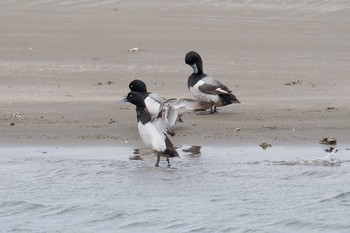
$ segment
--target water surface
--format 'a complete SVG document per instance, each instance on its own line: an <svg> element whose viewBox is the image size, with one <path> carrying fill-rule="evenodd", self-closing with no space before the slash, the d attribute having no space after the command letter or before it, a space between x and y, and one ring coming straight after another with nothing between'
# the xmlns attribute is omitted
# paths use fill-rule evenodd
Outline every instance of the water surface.
<svg viewBox="0 0 350 233"><path fill-rule="evenodd" d="M263 150L259 146L243 148L229 147L220 148L204 147L200 149L201 154L194 155L179 148L181 158L171 159L172 167L167 169L165 159L161 161L159 169L154 167L155 159L149 152L141 150L141 160L129 160L135 156L133 148L127 147L97 147L63 148L38 147L22 148L2 148L0 154L0 218L2 232L292 232L349 232L350 226L350 151L340 147L337 162L331 163L323 159L328 154L321 148L292 148L274 147Z"/></svg>

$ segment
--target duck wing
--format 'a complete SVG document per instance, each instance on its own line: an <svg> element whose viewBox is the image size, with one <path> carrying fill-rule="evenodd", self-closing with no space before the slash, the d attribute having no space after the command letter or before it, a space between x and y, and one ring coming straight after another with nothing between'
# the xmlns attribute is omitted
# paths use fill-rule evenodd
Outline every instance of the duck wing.
<svg viewBox="0 0 350 233"><path fill-rule="evenodd" d="M161 118L164 123L164 125L166 125L168 133L173 136L175 134L174 129L175 125L180 117L184 114L186 113L190 113L192 112L205 110L211 107L213 103L204 102L200 102L200 101L187 98L180 99L172 98L174 99L169 99L165 101L161 104L159 114L158 112L157 118Z"/></svg>
<svg viewBox="0 0 350 233"><path fill-rule="evenodd" d="M165 98L156 93L148 93L148 94L145 98L145 103L148 109L152 116L156 116L159 110L159 108L162 102L165 101Z"/></svg>
<svg viewBox="0 0 350 233"><path fill-rule="evenodd" d="M155 101L159 103L161 103L166 100L165 98L160 95L156 93L151 93L147 96L153 99Z"/></svg>
<svg viewBox="0 0 350 233"><path fill-rule="evenodd" d="M163 121L162 118L158 118L153 121L154 130L155 128L159 134L155 134L157 133L151 135L153 141L152 145L153 149L157 151L162 152L170 157L179 157L179 155L175 147L168 137L167 134L168 130Z"/></svg>
<svg viewBox="0 0 350 233"><path fill-rule="evenodd" d="M184 115L182 114L198 111L204 110L209 108L213 105L212 104L207 102L203 102L196 100L188 98L183 98L179 99L178 98L174 98L166 100L162 103L161 108L164 109L168 109L170 115L171 113L175 115L174 109L178 115Z"/></svg>
<svg viewBox="0 0 350 233"><path fill-rule="evenodd" d="M226 86L219 81L215 79L210 76L206 76L199 81L200 83L199 87L197 88L201 91L207 94L213 94L217 95L222 94L229 94L232 92Z"/></svg>

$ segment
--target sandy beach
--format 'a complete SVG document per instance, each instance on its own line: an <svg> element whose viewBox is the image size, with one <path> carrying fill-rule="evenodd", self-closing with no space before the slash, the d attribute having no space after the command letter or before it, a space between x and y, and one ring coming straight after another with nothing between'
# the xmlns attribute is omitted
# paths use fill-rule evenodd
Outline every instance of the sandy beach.
<svg viewBox="0 0 350 233"><path fill-rule="evenodd" d="M82 232L161 233L266 232L348 233L350 228L350 155L350 1L344 0L321 1L313 0L242 0L238 1L214 0L182 0L176 1L150 0L0 0L0 220L2 232ZM197 51L203 59L205 72L228 86L242 103L219 108L219 114L207 115L187 114L177 126L175 136L171 138L180 156L171 160L171 168L163 157L159 167L154 167L156 160L151 150L145 148L138 134L135 109L134 105L117 102L129 92L128 84L135 79L144 80L150 92L157 92L165 97L192 98L187 86L187 80L193 70L184 62L185 54L192 50ZM331 145L322 145L318 142L325 137L336 137L339 153L325 151ZM273 146L265 150L258 147L263 141ZM128 51L133 48L140 48L134 52ZM196 151L188 149L196 145Z"/></svg>
<svg viewBox="0 0 350 233"><path fill-rule="evenodd" d="M201 54L204 64L204 71L227 85L242 103L220 108L220 113L208 116L192 114L184 115L184 123L178 124L176 136L171 139L176 144L225 145L260 144L263 140L275 145L296 145L305 144L316 145L324 137L334 136L342 146L350 146L350 91L350 57L350 3L346 1L273 1L241 1L235 4L228 1L107 1L59 1L19 0L17 1L1 1L0 6L0 132L0 142L1 146L14 145L112 145L127 144L134 146L142 146L137 130L134 106L116 102L128 93L128 83L134 79L141 79L147 83L149 91L156 92L166 97L192 97L187 88L187 79L193 70L183 62L185 54L192 49ZM136 52L129 52L134 47L141 48Z"/></svg>

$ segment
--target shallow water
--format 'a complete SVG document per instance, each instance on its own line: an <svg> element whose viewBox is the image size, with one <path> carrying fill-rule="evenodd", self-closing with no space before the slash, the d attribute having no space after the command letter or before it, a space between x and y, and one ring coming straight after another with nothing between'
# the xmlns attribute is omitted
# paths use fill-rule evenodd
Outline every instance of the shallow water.
<svg viewBox="0 0 350 233"><path fill-rule="evenodd" d="M274 147L263 150L258 147L234 148L227 147L223 148L201 147L201 154L194 155L179 148L181 158L171 159L172 168L167 168L164 157L159 168L154 168L155 158L148 152L141 149L140 156L143 160L130 160L129 157L134 157L132 148L125 147L43 148L2 148L0 152L0 212L1 232L293 232L350 232L350 151L340 147L335 164L323 158L328 154L321 148L292 148Z"/></svg>

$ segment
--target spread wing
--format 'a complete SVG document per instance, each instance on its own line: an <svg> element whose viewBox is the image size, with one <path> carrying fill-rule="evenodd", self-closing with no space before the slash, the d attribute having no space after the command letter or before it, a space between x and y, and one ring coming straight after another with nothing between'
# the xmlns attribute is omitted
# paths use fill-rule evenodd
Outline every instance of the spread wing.
<svg viewBox="0 0 350 233"><path fill-rule="evenodd" d="M165 98L160 95L156 93L151 93L147 96L158 102L159 103L161 103L166 100Z"/></svg>
<svg viewBox="0 0 350 233"><path fill-rule="evenodd" d="M174 129L175 125L180 117L184 114L202 110L206 110L212 106L212 103L205 102L201 102L197 100L189 99L188 98L180 99L172 98L174 99L169 99L163 102L160 107L160 110L157 117L162 119L167 128L168 132L170 135L174 135Z"/></svg>
<svg viewBox="0 0 350 233"><path fill-rule="evenodd" d="M163 102L161 106L161 108L166 108L170 109L169 114L171 113L176 114L172 112L175 111L179 115L183 115L183 114L192 112L196 111L205 110L211 107L213 105L210 103L206 102L202 102L197 100L186 98L179 99L173 98L174 99L169 99Z"/></svg>

